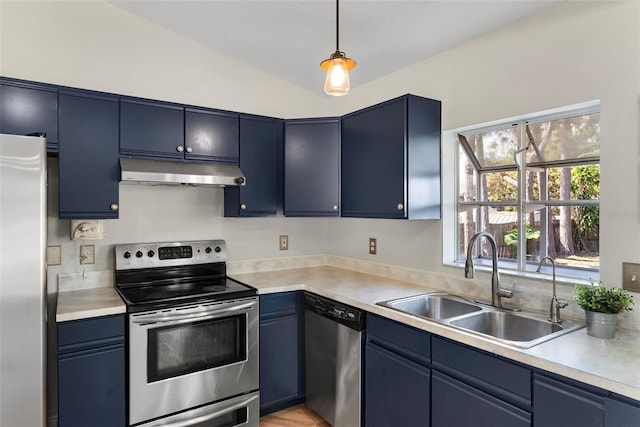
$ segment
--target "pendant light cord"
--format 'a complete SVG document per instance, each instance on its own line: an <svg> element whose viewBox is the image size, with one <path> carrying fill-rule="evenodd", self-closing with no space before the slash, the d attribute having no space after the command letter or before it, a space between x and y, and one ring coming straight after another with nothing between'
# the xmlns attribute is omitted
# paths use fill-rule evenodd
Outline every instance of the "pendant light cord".
<svg viewBox="0 0 640 427"><path fill-rule="evenodd" d="M339 0L336 0L336 51L339 51Z"/></svg>

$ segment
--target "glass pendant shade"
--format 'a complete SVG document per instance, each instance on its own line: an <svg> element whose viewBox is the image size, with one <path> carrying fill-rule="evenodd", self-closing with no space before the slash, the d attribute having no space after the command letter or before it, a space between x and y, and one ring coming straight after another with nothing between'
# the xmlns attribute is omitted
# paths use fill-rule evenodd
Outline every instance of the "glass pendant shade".
<svg viewBox="0 0 640 427"><path fill-rule="evenodd" d="M321 63L321 68L327 71L324 87L325 93L332 96L340 96L348 94L350 90L350 83L348 71L356 66L355 61L345 57L344 53L337 51L328 59Z"/></svg>

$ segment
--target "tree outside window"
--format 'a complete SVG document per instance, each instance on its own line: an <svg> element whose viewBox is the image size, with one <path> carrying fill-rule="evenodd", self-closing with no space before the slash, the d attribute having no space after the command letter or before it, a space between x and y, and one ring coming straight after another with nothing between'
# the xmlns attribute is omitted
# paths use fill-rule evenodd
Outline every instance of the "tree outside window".
<svg viewBox="0 0 640 427"><path fill-rule="evenodd" d="M459 133L457 217L458 261L465 258L467 245L472 235L480 231L486 231L494 235L497 243L500 267L518 270L533 269L532 265L545 256L551 256L565 276L592 277L599 271L600 113L592 108L587 111L578 111L561 116L541 117ZM490 249L484 240L475 255L479 263L490 257Z"/></svg>

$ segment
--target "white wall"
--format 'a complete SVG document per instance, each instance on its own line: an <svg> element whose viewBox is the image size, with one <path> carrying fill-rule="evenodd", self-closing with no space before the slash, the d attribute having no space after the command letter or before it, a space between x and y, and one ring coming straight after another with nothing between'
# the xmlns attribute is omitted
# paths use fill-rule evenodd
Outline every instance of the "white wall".
<svg viewBox="0 0 640 427"><path fill-rule="evenodd" d="M344 113L405 93L410 93L443 100L443 129L451 129L592 100L601 99L601 223L600 234L601 278L609 286L621 286L622 261L640 262L639 84L640 66L640 2L565 2L530 18L455 48L367 85L352 89ZM441 221L406 222L389 220L339 220L329 222L328 241L329 253L372 260L367 251L368 237L378 237L379 250L378 261L461 275L460 271L442 266L441 244L442 238ZM453 158L445 158L442 165L443 185L449 189L453 183ZM450 210L453 200L443 200L444 207Z"/></svg>

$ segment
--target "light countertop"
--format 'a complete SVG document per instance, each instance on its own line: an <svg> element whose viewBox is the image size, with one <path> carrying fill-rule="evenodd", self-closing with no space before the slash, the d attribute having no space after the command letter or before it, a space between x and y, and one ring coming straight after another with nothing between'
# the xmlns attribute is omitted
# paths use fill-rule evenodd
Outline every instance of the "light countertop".
<svg viewBox="0 0 640 427"><path fill-rule="evenodd" d="M94 288L71 290L58 293L58 297L56 315L56 322L62 322L123 313L126 313L126 306L118 294L113 287L98 287Z"/></svg>
<svg viewBox="0 0 640 427"><path fill-rule="evenodd" d="M518 349L435 322L376 305L376 302L441 290L415 283L406 282L335 267L323 266L262 272L229 274L235 279L255 287L262 294L299 290L306 290L449 339L528 365L595 386L635 399L640 401L640 331L619 329L614 340L604 340L588 336L585 328L559 337L528 349ZM98 287L90 289L71 290L58 293L57 322L122 313L126 312L126 307L113 287Z"/></svg>
<svg viewBox="0 0 640 427"><path fill-rule="evenodd" d="M587 335L586 328L561 336L528 349L518 349L431 321L376 305L377 302L433 291L443 291L416 284L403 282L333 267L315 267L287 270L231 275L235 279L255 287L260 294L297 290L306 290L342 302L378 315L404 323L425 331L541 369L614 392L640 401L640 331L619 329L614 340L599 339Z"/></svg>

